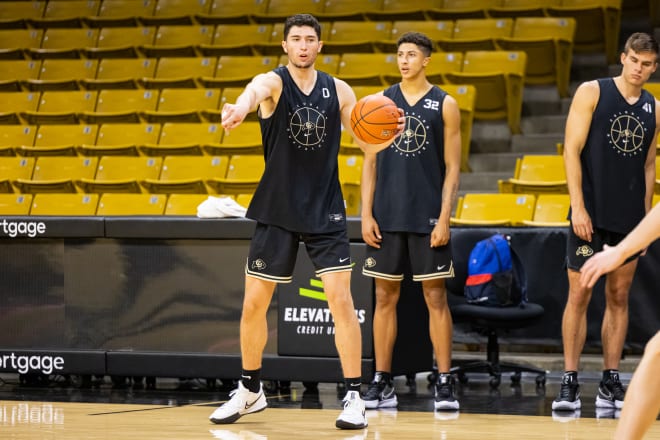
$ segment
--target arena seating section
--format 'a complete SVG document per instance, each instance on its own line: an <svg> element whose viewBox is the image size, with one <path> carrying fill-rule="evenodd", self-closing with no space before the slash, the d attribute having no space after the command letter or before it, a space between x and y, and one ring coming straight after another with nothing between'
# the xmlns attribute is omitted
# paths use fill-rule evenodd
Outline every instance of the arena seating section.
<svg viewBox="0 0 660 440"><path fill-rule="evenodd" d="M220 124L220 110L225 102L233 102L251 77L286 62L281 45L284 18L293 13L310 12L322 20L324 46L316 66L349 82L359 98L399 81L395 41L406 31L417 30L430 35L437 49L427 70L428 77L458 100L462 116L463 149L461 171L469 172L470 140L474 121L504 120L512 133L520 133L524 87L555 86L560 97L568 97L573 52L603 51L610 62L617 57L621 0L398 0L116 0L0 1L0 156L0 215L195 215L197 205L209 195L227 194L245 204L249 200L263 170L260 134L254 113L239 129L225 134ZM491 224L550 226L564 224L568 207L562 157L526 156L520 158L510 179L500 181L498 194L465 194L459 202L452 224ZM359 215L359 183L362 161L361 152L348 134L342 137L340 176L349 215Z"/></svg>

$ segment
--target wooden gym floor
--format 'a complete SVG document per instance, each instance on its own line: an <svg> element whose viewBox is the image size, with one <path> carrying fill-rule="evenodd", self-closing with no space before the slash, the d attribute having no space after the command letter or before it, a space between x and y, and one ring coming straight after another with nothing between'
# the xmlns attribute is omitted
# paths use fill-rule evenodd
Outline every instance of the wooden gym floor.
<svg viewBox="0 0 660 440"><path fill-rule="evenodd" d="M178 440L215 439L234 440L347 439L401 440L436 439L611 439L616 422L616 414L596 412L593 401L598 384L596 375L581 374L583 408L579 414L553 414L549 407L557 391L559 380L557 375L549 374L546 389L537 389L533 377L524 375L520 386L513 386L504 378L498 390L491 390L486 375L472 374L467 384L461 385L458 392L462 410L457 413L434 412L426 374L418 374L413 386L409 386L403 377L396 377L399 410L372 410L367 412L369 426L366 430L346 431L336 429L333 424L340 410L340 399L343 394L335 384L321 383L317 391L298 382L291 383L290 389L277 390L276 384L269 383L269 408L263 412L246 416L231 425L213 425L207 420L210 413L227 398L233 383L221 383L214 389L209 389L207 382L158 379L155 388L146 388L140 383L118 387L108 378L96 379L90 388L62 380L45 383L20 383L17 377L0 375L0 438L13 440L54 439L105 439ZM660 420L648 432L646 439L660 439ZM621 374L625 384L630 380L630 374Z"/></svg>

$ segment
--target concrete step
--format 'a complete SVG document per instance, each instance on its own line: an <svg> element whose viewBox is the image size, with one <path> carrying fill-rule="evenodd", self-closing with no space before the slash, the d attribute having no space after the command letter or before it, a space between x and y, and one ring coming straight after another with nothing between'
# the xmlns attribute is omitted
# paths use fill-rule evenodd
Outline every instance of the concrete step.
<svg viewBox="0 0 660 440"><path fill-rule="evenodd" d="M536 134L514 135L511 140L511 153L525 153L548 154L557 154L557 143L564 141L564 133L546 133L544 134Z"/></svg>
<svg viewBox="0 0 660 440"><path fill-rule="evenodd" d="M512 171L508 171L506 172L481 172L461 173L459 187L459 191L470 192L498 192L498 188L497 181L500 179L509 179L512 175Z"/></svg>
<svg viewBox="0 0 660 440"><path fill-rule="evenodd" d="M471 155L469 162L473 173L490 172L509 172L511 177L515 169L516 159L523 155L520 153L516 153L504 152L502 153L480 153Z"/></svg>
<svg viewBox="0 0 660 440"><path fill-rule="evenodd" d="M474 121L472 131L470 151L471 154L484 153L489 153L510 152L511 131L505 121Z"/></svg>

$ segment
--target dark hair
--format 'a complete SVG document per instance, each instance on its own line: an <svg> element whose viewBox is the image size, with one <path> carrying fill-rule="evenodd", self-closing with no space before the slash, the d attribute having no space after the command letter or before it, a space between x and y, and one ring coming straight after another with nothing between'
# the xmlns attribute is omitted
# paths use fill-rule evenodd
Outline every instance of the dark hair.
<svg viewBox="0 0 660 440"><path fill-rule="evenodd" d="M433 49L433 44L431 40L424 34L417 32L406 32L398 39L397 44L397 48L404 43L411 43L417 45L426 57L429 57Z"/></svg>
<svg viewBox="0 0 660 440"><path fill-rule="evenodd" d="M307 26L312 27L315 31L319 40L320 40L321 36L321 28L320 24L317 19L313 16L309 14L297 14L287 18L284 25L283 36L285 41L288 36L290 29L295 26Z"/></svg>
<svg viewBox="0 0 660 440"><path fill-rule="evenodd" d="M654 37L646 33L641 32L637 32L632 34L627 40L624 47L624 52L628 53L631 49L637 53L642 52L651 52L657 55L659 54L660 50L658 42L654 38Z"/></svg>

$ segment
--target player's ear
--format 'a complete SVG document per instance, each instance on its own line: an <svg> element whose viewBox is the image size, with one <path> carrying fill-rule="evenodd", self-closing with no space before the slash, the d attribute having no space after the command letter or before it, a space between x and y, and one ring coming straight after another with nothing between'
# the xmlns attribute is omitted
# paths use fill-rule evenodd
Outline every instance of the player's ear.
<svg viewBox="0 0 660 440"><path fill-rule="evenodd" d="M282 41L282 46L284 53L288 53L288 51L286 45L286 41Z"/></svg>
<svg viewBox="0 0 660 440"><path fill-rule="evenodd" d="M318 52L321 52L321 50L323 46L323 41L321 40L319 40L319 45Z"/></svg>

